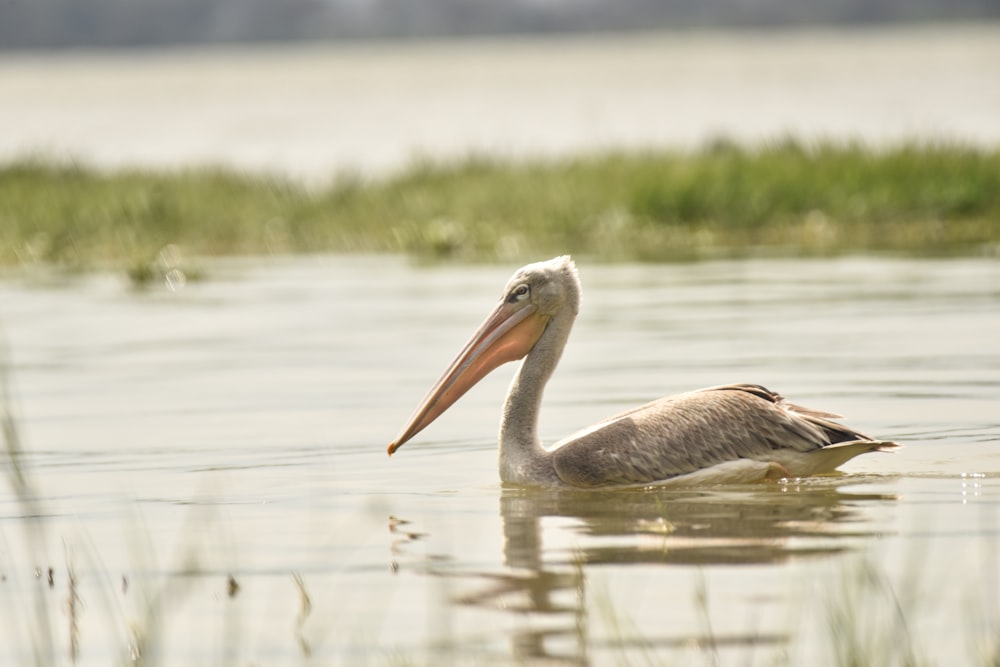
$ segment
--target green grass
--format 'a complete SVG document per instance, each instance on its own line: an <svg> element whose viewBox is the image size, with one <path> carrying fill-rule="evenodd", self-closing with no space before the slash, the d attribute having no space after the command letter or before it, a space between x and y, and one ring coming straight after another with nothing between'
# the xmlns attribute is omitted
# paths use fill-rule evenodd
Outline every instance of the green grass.
<svg viewBox="0 0 1000 667"><path fill-rule="evenodd" d="M381 181L341 175L328 188L310 188L286 178L204 168L174 171L101 171L80 165L26 159L0 166L0 264L50 263L69 268L124 267L140 282L165 245L178 245L188 256L315 252L401 252L432 259L513 260L569 252L606 260L664 261L763 254L806 256L867 252L925 255L995 253L1000 242L1000 150L945 144L909 144L879 151L858 145L806 144L788 141L751 149L720 141L694 153L651 151L603 154L563 160L508 161L475 157L451 163L420 163Z"/></svg>

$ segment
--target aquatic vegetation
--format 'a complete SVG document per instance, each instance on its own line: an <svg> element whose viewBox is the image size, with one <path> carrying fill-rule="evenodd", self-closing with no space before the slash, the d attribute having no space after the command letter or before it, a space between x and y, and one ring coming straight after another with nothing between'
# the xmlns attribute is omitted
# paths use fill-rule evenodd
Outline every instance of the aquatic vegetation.
<svg viewBox="0 0 1000 667"><path fill-rule="evenodd" d="M182 248L186 256L320 252L392 252L432 259L516 261L564 251L606 260L666 261L761 254L804 256L872 252L930 255L995 253L1000 235L1000 150L945 144L906 144L883 150L855 144L805 144L787 139L752 149L720 140L698 151L613 152L565 159L521 161L476 157L450 162L418 162L400 173L376 180L342 173L327 188L311 188L283 177L212 168L165 171L129 170L106 172L84 166L29 158L0 166L0 264L53 263L71 270L110 265L125 268L141 284L167 245Z"/></svg>

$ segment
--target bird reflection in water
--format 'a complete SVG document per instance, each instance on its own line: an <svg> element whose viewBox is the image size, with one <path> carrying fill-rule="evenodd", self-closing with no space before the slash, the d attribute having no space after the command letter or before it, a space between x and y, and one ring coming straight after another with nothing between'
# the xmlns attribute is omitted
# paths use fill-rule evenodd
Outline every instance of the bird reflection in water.
<svg viewBox="0 0 1000 667"><path fill-rule="evenodd" d="M461 579L464 591L452 597L452 604L498 610L525 619L511 634L512 657L518 660L543 658L556 664L589 664L589 653L606 649L627 650L626 639L616 639L616 647L589 638L588 625L587 579L592 567L604 565L692 565L706 567L729 565L775 565L806 558L820 558L854 550L880 531L872 522L870 508L897 500L895 496L861 491L855 475L847 487L845 477L816 478L802 484L789 483L667 491L662 489L591 491L583 492L510 486L504 487L499 500L503 538L503 568L490 572L453 571L432 557L419 568L427 574ZM756 633L731 635L642 637L642 647L705 647L780 645L788 641L787 636ZM402 520L393 518L389 526L394 535L393 565L413 540L434 538L415 531ZM572 541L555 533L572 532Z"/></svg>

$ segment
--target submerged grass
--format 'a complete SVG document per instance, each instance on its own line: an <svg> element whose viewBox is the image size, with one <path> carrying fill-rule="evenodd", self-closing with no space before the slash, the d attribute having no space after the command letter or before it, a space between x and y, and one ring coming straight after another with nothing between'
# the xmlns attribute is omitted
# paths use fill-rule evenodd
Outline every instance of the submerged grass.
<svg viewBox="0 0 1000 667"><path fill-rule="evenodd" d="M449 163L422 162L381 181L343 175L326 188L311 188L284 178L207 168L161 172L134 170L104 172L80 165L28 159L0 165L0 264L51 263L72 269L111 265L126 268L137 283L154 274L161 248L180 246L189 256L313 252L402 252L428 259L511 260L568 252L609 260L669 261L754 254L825 255L858 252L883 252L928 255L995 252L1000 241L1000 150L945 144L909 144L879 151L858 145L804 144L789 140L753 149L721 141L694 152L649 151L608 153L572 159L524 161L475 158Z"/></svg>

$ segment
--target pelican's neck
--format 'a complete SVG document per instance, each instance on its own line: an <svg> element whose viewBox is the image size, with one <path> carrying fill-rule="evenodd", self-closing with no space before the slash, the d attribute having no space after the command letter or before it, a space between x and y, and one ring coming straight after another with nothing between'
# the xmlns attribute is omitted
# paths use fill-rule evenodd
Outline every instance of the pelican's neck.
<svg viewBox="0 0 1000 667"><path fill-rule="evenodd" d="M522 362L510 386L503 410L499 439L499 467L502 481L515 483L551 485L558 482L551 460L551 454L542 448L538 432L538 419L544 388L556 368L567 340L576 315L577 303L573 302L560 310L549 322L540 338Z"/></svg>

